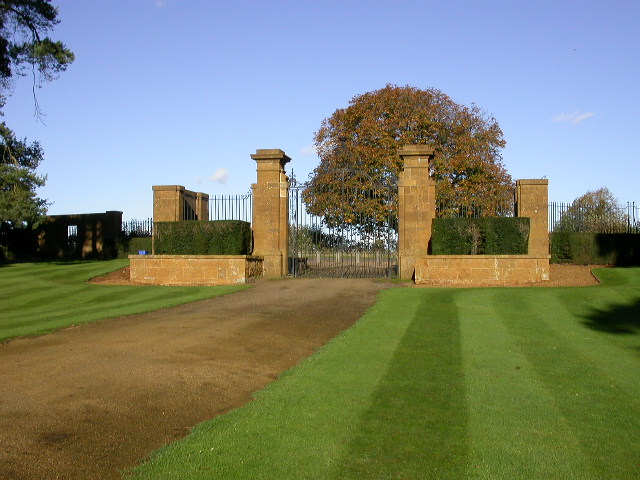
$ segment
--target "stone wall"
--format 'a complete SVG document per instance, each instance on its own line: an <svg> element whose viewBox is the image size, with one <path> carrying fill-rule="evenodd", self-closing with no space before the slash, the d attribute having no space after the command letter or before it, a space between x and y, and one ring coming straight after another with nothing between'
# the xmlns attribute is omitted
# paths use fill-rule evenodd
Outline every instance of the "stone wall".
<svg viewBox="0 0 640 480"><path fill-rule="evenodd" d="M521 255L501 255L497 256L475 255L432 255L418 258L415 265L415 284L446 286L494 286L523 285L541 282L549 280L549 256Z"/></svg>
<svg viewBox="0 0 640 480"><path fill-rule="evenodd" d="M263 259L255 256L230 255L210 256L169 255L130 255L130 280L132 284L145 285L207 286L238 284L242 284L253 278L262 276Z"/></svg>
<svg viewBox="0 0 640 480"><path fill-rule="evenodd" d="M435 193L435 182L430 177L429 166L434 160L434 150L424 145L408 145L400 148L398 152L403 164L398 183L398 211L399 233L398 247L399 263L399 276L403 279L414 279L416 283L435 282L441 279L441 283L461 282L471 284L491 283L496 284L531 283L549 279L548 196L548 179L517 180L515 194L516 217L530 217L530 231L527 256L432 256L430 248L432 221L436 214Z"/></svg>
<svg viewBox="0 0 640 480"><path fill-rule="evenodd" d="M44 223L38 230L38 254L44 258L76 258L89 259L98 258L105 259L117 257L117 245L120 235L122 224L122 211L108 211L103 213L97 213L62 215L47 216ZM69 227L76 227L77 234L76 245L70 245L69 236Z"/></svg>

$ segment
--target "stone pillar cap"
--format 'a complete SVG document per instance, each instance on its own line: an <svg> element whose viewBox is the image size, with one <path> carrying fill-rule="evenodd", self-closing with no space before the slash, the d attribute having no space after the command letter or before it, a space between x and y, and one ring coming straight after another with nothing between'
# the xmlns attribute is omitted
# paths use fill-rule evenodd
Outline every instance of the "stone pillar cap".
<svg viewBox="0 0 640 480"><path fill-rule="evenodd" d="M516 180L516 185L548 185L548 179L520 179Z"/></svg>
<svg viewBox="0 0 640 480"><path fill-rule="evenodd" d="M403 156L412 156L427 155L431 156L434 155L434 148L426 145L403 145L398 151L398 155Z"/></svg>
<svg viewBox="0 0 640 480"><path fill-rule="evenodd" d="M153 191L163 191L167 190L172 191L178 191L183 190L186 188L184 186L178 185L155 185L153 186L152 187Z"/></svg>
<svg viewBox="0 0 640 480"><path fill-rule="evenodd" d="M256 160L269 159L274 160L272 159L283 160L285 164L291 160L282 149L257 149L255 154L250 155L252 159Z"/></svg>

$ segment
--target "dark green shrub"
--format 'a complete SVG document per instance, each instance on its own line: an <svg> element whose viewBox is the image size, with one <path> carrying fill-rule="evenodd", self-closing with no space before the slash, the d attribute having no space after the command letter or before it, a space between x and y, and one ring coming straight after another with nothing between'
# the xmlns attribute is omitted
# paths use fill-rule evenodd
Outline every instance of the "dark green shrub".
<svg viewBox="0 0 640 480"><path fill-rule="evenodd" d="M15 228L10 230L0 231L0 261L5 261L28 260L36 258L38 247L37 232L29 228Z"/></svg>
<svg viewBox="0 0 640 480"><path fill-rule="evenodd" d="M236 220L222 220L220 221L194 221L172 222L159 222L154 224L155 254L184 255L249 255L252 251L252 240L250 223Z"/></svg>
<svg viewBox="0 0 640 480"><path fill-rule="evenodd" d="M148 236L140 237L134 237L126 235L122 235L118 241L117 250L118 248L118 258L128 258L129 255L136 255L140 251L146 251L151 253L152 249L152 237Z"/></svg>
<svg viewBox="0 0 640 480"><path fill-rule="evenodd" d="M640 265L640 234L612 233L614 234L577 232L554 232L550 234L551 252L551 263L568 263L586 265L612 265L623 266Z"/></svg>
<svg viewBox="0 0 640 480"><path fill-rule="evenodd" d="M431 252L435 255L466 255L473 254L496 255L507 255L528 254L528 244L530 219L519 217L484 217L482 218L434 218L432 226L432 235Z"/></svg>

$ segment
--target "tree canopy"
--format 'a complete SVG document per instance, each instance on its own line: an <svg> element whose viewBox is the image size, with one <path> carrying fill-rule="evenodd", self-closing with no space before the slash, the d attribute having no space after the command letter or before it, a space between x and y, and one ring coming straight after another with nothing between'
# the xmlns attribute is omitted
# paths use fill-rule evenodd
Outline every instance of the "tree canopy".
<svg viewBox="0 0 640 480"><path fill-rule="evenodd" d="M396 151L403 145L420 144L433 147L436 154L431 174L436 182L437 203L449 206L473 206L488 215L495 214L497 204L512 202L513 181L503 165L501 151L506 143L497 121L474 105L470 107L458 104L441 91L433 88L423 90L408 86L388 85L381 89L356 96L350 102L348 107L338 109L329 117L323 120L314 140L321 164L313 171L304 197L309 212L318 215L326 215L329 211L334 218L347 208L353 209L355 205L346 205L338 192L345 189L326 187L340 183L364 193L379 187L395 189L402 166ZM361 195L362 201L356 201L355 209L363 210L367 218L385 216L385 211L394 208L383 195L378 202L371 199L372 195Z"/></svg>
<svg viewBox="0 0 640 480"><path fill-rule="evenodd" d="M74 60L74 54L60 41L54 41L45 35L60 21L57 19L58 11L56 7L52 6L49 0L0 0L0 85L3 89L0 93L1 106L6 100L6 93L14 76L33 75L34 88L41 86L44 81L50 81L56 78L57 74L65 70Z"/></svg>
<svg viewBox="0 0 640 480"><path fill-rule="evenodd" d="M30 225L37 225L40 219L46 212L46 201L37 197L35 189L44 185L46 177L36 175L36 170L43 157L41 146L36 142L28 144L23 140L19 140L4 123L0 123L0 217L5 227L20 228Z"/></svg>
<svg viewBox="0 0 640 480"><path fill-rule="evenodd" d="M0 108L5 104L12 82L16 76L33 75L34 105L36 116L40 114L34 90L44 82L54 80L74 59L74 55L62 42L51 40L46 34L60 21L57 19L58 11L48 0L0 0ZM36 188L44 185L46 177L37 175L36 170L43 158L42 149L37 142L28 143L26 139L20 140L3 121L0 125L0 236L6 229L33 226L37 224L46 211L46 201L37 197Z"/></svg>
<svg viewBox="0 0 640 480"><path fill-rule="evenodd" d="M561 215L560 219L554 227L554 231L604 233L622 233L627 232L629 219L627 212L608 188L604 187L594 191L589 191L575 200Z"/></svg>

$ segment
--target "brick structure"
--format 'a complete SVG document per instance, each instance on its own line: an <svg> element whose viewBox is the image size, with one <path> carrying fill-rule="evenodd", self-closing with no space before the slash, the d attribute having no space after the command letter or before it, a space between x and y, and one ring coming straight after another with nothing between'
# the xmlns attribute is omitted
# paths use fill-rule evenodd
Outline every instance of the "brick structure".
<svg viewBox="0 0 640 480"><path fill-rule="evenodd" d="M548 202L548 179L525 179L516 181L515 203L516 217L530 217L530 229L528 251L529 255L535 255L544 256L549 255Z"/></svg>
<svg viewBox="0 0 640 480"><path fill-rule="evenodd" d="M264 257L264 276L268 278L280 278L288 273L288 236L289 232L288 215L288 200L289 184L285 172L285 164L291 160L281 149L260 149L250 156L257 163L257 182L252 185L253 197L253 213L252 224L254 239L253 255Z"/></svg>
<svg viewBox="0 0 640 480"><path fill-rule="evenodd" d="M253 278L260 277L262 273L262 259L258 257L239 255L142 255L130 255L130 283L142 285L210 286L219 285L242 284Z"/></svg>
<svg viewBox="0 0 640 480"><path fill-rule="evenodd" d="M422 145L409 145L401 148L398 153L403 162L403 169L400 173L398 184L398 220L399 224L398 241L399 275L401 279L412 279L416 259L423 256L428 255L431 236L431 226L435 213L435 181L429 176L429 165L435 156L433 148Z"/></svg>

